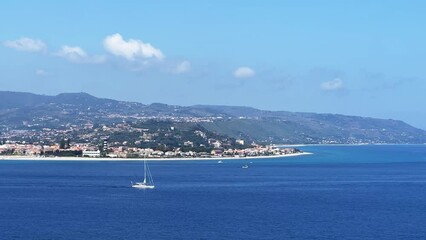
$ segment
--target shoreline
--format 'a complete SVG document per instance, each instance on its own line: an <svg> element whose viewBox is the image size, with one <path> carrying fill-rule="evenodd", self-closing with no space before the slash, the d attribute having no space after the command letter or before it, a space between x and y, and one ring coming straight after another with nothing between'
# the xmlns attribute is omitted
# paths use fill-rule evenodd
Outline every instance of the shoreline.
<svg viewBox="0 0 426 240"><path fill-rule="evenodd" d="M309 152L301 152L303 153L298 153L282 155L260 156L238 157L224 157L202 158L101 158L79 157L47 157L25 156L0 156L0 161L5 160L11 160L32 161L88 161L86 162L93 161L145 161L143 160L152 161L209 161L230 160L234 160L257 159L266 159L273 158L290 157L294 157L313 154Z"/></svg>
<svg viewBox="0 0 426 240"><path fill-rule="evenodd" d="M345 143L339 144L335 143L331 144L332 143L328 144L273 144L272 146L281 148L290 147L300 147L319 146L400 146L419 145L426 145L426 143L363 143L349 144Z"/></svg>

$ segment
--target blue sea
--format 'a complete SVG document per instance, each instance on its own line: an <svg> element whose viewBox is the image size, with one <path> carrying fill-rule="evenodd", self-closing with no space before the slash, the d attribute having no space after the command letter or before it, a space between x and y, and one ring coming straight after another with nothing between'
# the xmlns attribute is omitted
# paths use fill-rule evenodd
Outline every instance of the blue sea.
<svg viewBox="0 0 426 240"><path fill-rule="evenodd" d="M105 162L99 161L83 162L49 161L0 161L0 239L313 239L426 239L426 145L384 145L376 146L367 145L363 146L307 146L299 148L315 154L298 157L250 160L250 169L242 169L243 160L228 160L221 164L214 161L149 162L156 185L155 190L138 190L130 187L130 181L140 180L143 172L143 162Z"/></svg>

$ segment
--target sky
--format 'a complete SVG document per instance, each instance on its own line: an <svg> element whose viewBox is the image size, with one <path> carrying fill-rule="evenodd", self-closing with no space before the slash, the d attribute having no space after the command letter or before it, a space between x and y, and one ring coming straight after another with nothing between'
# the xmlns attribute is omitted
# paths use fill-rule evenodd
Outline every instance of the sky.
<svg viewBox="0 0 426 240"><path fill-rule="evenodd" d="M218 105L249 106L266 110L282 110L300 112L330 113L402 120L419 128L426 129L425 95L426 91L426 32L424 28L426 21L426 1L315 0L273 1L185 1L143 1L79 1L17 1L0 2L0 90L29 92L48 95L70 92L86 92L98 97L140 102L147 104L156 102L184 106L200 104Z"/></svg>

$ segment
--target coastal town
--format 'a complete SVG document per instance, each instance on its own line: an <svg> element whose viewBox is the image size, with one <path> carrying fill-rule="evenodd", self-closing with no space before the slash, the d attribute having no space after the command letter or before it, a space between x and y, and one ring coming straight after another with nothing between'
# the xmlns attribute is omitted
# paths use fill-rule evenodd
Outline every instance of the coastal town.
<svg viewBox="0 0 426 240"><path fill-rule="evenodd" d="M213 149L209 152L183 151L179 148L173 150L165 151L156 149L148 148L129 147L123 146L108 147L106 140L104 145L100 148L89 144L79 143L67 145L63 149L60 144L50 145L38 145L12 142L8 142L0 145L0 157L2 156L39 157L68 157L103 158L187 158L208 158L251 157L274 156L281 156L299 153L301 153L300 149L292 148L281 148L270 146L262 146L258 145L247 148L240 149L224 148L219 147Z"/></svg>
<svg viewBox="0 0 426 240"><path fill-rule="evenodd" d="M211 119L194 119L162 120L146 119L142 121L105 124L95 124L91 123L62 125L54 128L30 129L35 127L29 125L27 130L13 130L3 131L0 136L0 156L52 157L119 158L210 158L278 156L301 153L300 149L292 148L279 148L272 145L257 143L253 141L249 142L243 138L234 138L209 131L198 125L191 124L201 121L207 121Z"/></svg>

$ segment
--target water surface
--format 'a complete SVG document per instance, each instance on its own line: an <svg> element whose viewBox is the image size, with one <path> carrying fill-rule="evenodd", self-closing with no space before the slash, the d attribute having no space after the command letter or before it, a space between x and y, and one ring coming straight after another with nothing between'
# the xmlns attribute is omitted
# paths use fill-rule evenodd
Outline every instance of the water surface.
<svg viewBox="0 0 426 240"><path fill-rule="evenodd" d="M138 190L130 187L130 181L140 180L143 168L143 162L116 162L0 161L0 239L426 239L424 224L426 217L426 145L398 145L394 146L310 146L301 148L316 154L291 158L251 160L250 169L242 169L243 161L239 160L226 161L222 164L212 161L151 162L150 166L156 185L154 190Z"/></svg>

